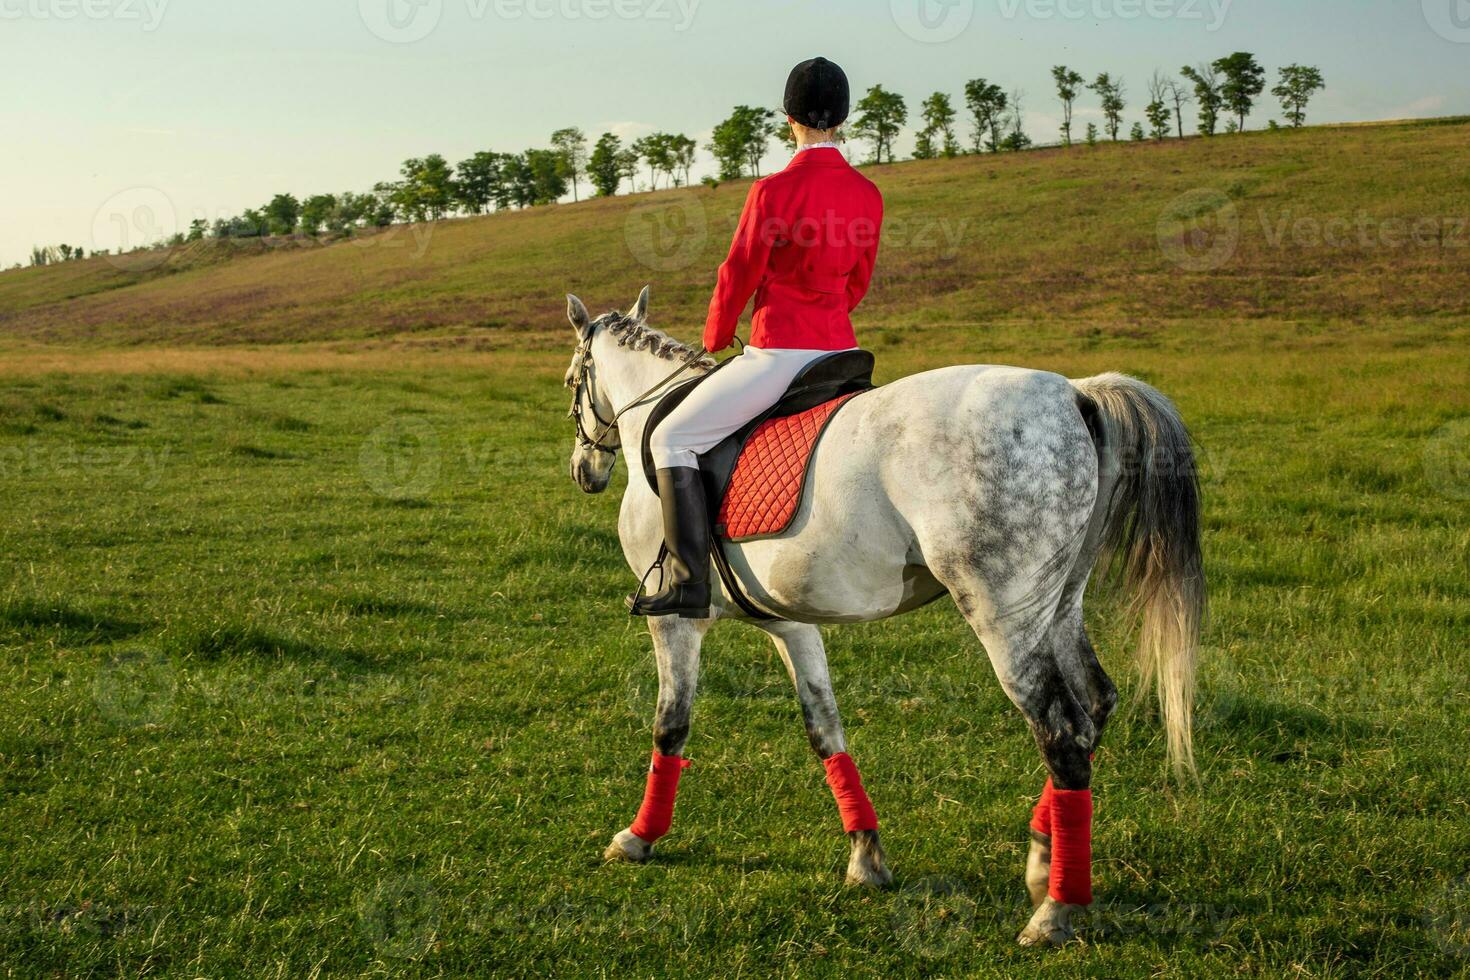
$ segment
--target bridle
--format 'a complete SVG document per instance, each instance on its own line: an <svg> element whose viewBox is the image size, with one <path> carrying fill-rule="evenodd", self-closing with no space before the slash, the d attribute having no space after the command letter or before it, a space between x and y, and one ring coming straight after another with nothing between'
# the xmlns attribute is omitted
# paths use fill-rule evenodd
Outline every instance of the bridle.
<svg viewBox="0 0 1470 980"><path fill-rule="evenodd" d="M590 376L593 366L590 348L598 327L595 323L575 350L567 387L572 389L572 401L568 415L574 422L578 444L582 450L607 454L617 452L621 447L621 438L616 444L608 445L604 443L609 434L615 433L618 421L626 412L645 403L691 367L699 363L708 353L703 346L694 352L674 371L620 409L615 410L612 419L605 421L597 411L596 404L590 393ZM583 414L583 401L598 426L592 435L588 434Z"/></svg>
<svg viewBox="0 0 1470 980"><path fill-rule="evenodd" d="M603 440L615 430L618 416L622 413L615 413L612 420L604 420L597 411L596 404L590 393L590 376L593 364L590 354L591 334L574 351L574 361L568 384L573 393L568 417L574 421L577 441L583 451L607 453L615 452L621 448L621 441L609 447L603 445ZM594 435L589 436L583 414L583 399L598 427Z"/></svg>

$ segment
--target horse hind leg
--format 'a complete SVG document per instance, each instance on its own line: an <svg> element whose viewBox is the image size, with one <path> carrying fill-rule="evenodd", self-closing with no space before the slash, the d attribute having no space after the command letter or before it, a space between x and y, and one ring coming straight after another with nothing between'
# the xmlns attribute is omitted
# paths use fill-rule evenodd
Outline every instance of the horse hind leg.
<svg viewBox="0 0 1470 980"><path fill-rule="evenodd" d="M1094 727L1094 739L1091 751L1095 752L1105 726L1117 703L1117 688L1101 665L1084 626L1081 602L1083 581L1065 598L1049 633L1049 641L1059 667L1065 676L1084 678L1083 702ZM1049 776L1032 816L1029 828L1029 843L1025 874L1025 882L1033 907L1040 907L1048 898L1051 870L1051 809L1054 798L1054 784Z"/></svg>
<svg viewBox="0 0 1470 980"><path fill-rule="evenodd" d="M1089 679L1078 654L1058 656L1054 643L1053 624L1056 605L1043 603L1030 615L998 616L985 584L977 573L962 572L941 577L986 649L1002 688L1028 721L1054 786L1050 810L1053 820L1047 866L1048 888L1018 940L1023 945L1061 945L1075 936L1071 917L1090 902L1091 753L1096 743L1098 729L1086 704Z"/></svg>

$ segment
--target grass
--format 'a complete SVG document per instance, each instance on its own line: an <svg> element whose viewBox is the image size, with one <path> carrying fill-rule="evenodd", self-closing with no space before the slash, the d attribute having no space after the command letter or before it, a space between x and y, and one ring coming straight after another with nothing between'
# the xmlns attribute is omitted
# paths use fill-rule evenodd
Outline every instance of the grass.
<svg viewBox="0 0 1470 980"><path fill-rule="evenodd" d="M13 976L608 975L1177 975L1438 976L1470 973L1470 777L1464 764L1470 541L1465 520L1470 315L1449 286L1407 295L1445 261L1463 290L1466 256L1387 256L1371 293L1396 298L1379 316L1359 265L1329 248L1265 260L1316 266L1284 311L1218 303L1222 295L1276 296L1269 276L1236 266L1186 275L1159 315L1134 315L1125 270L1152 296L1148 255L1131 253L1055 292L1058 315L1046 315L1055 259L1000 257L988 284L1015 272L1003 295L1031 294L1007 315L958 320L968 304L1009 300L906 292L903 252L859 326L886 379L952 362L1001 360L1081 375L1119 368L1153 381L1177 400L1203 446L1207 564L1213 583L1197 728L1202 786L1168 784L1160 733L1146 706L1121 710L1098 755L1095 907L1083 943L1048 955L1018 949L1025 819L1044 774L1024 725L999 690L976 639L947 602L895 621L826 631L840 706L881 819L897 887L874 895L840 887L847 848L785 676L763 636L739 625L714 630L707 644L676 828L648 867L601 866L600 849L638 805L656 685L645 630L620 610L631 581L615 540L617 492L584 498L564 475L571 440L560 383L572 337L551 315L559 282L530 282L558 260L535 251L622 201L506 217L527 232L524 279L487 280L473 235L502 219L450 223L434 243L461 243L412 289L444 296L447 309L547 307L544 329L527 321L480 345L451 323L426 344L410 329L363 342L383 326L364 312L325 315L311 343L244 347L173 304L236 277L275 276L277 254L168 275L11 316L0 360L0 962ZM892 167L891 206L968 172L997 205L1047 179L1076 180L1071 156ZM681 272L687 297L625 256L620 269L587 269L589 302L629 302L638 277L655 279L655 321L687 333L697 272ZM1177 154L1226 188L1236 179L1216 156L1293 146L1294 133L1231 144L1103 149L1114 165ZM301 313L251 306L262 337L315 310L331 248L294 253ZM1451 126L1342 130L1410 159L1466 132ZM1090 609L1103 660L1128 689L1127 654L1106 600ZM1468 210L1426 170L1417 208ZM389 310L408 299L372 272ZM1075 185L1056 197L1082 206L1092 198ZM1310 188L1285 206L1313 215Z"/></svg>

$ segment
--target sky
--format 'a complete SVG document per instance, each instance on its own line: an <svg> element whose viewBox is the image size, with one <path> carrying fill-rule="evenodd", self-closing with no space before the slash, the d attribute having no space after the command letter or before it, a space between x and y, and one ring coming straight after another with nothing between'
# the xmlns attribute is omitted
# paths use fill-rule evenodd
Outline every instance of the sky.
<svg viewBox="0 0 1470 980"><path fill-rule="evenodd" d="M402 159L438 152L452 163L485 148L507 152L545 145L552 130L566 126L631 138L657 130L687 133L701 143L695 179L714 168L704 145L714 125L737 103L779 107L785 76L795 62L820 54L844 66L857 95L878 82L908 98L911 128L923 97L942 89L962 111L964 81L981 75L1024 94L1026 129L1037 142L1055 141L1061 116L1049 68L1064 63L1090 78L1104 70L1124 77L1129 91L1125 128L1141 117L1148 75L1246 49L1267 67L1271 83L1251 127L1282 115L1268 91L1279 67L1294 62L1319 66L1328 84L1309 109L1309 123L1470 114L1470 0L247 0L0 0L0 268L27 260L33 244L112 248L261 205L276 193L363 191L396 175ZM1102 117L1086 92L1076 112L1076 131ZM784 152L774 142L765 169L781 166ZM912 147L911 131L897 145L901 155Z"/></svg>

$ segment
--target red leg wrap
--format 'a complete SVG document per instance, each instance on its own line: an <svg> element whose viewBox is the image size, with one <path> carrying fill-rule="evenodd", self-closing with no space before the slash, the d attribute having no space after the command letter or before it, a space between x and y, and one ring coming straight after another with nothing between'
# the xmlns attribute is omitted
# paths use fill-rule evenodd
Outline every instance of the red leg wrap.
<svg viewBox="0 0 1470 980"><path fill-rule="evenodd" d="M689 761L679 756L664 756L654 750L652 758L652 763L647 779L643 801L636 818L629 829L634 834L645 841L652 843L667 833L671 825L676 794L682 771L690 765Z"/></svg>
<svg viewBox="0 0 1470 980"><path fill-rule="evenodd" d="M864 789L857 768L847 753L838 753L823 761L827 774L826 778L835 799L842 819L845 831L876 830L878 825L875 811Z"/></svg>
<svg viewBox="0 0 1470 980"><path fill-rule="evenodd" d="M1077 905L1089 905L1092 901L1091 876L1091 829L1093 806L1091 790L1075 790L1053 789L1051 814L1051 836L1052 858L1050 868L1049 895L1058 902Z"/></svg>
<svg viewBox="0 0 1470 980"><path fill-rule="evenodd" d="M1031 829L1040 834L1051 835L1051 810L1054 793L1053 781L1048 777L1038 802L1034 808L1030 825Z"/></svg>

